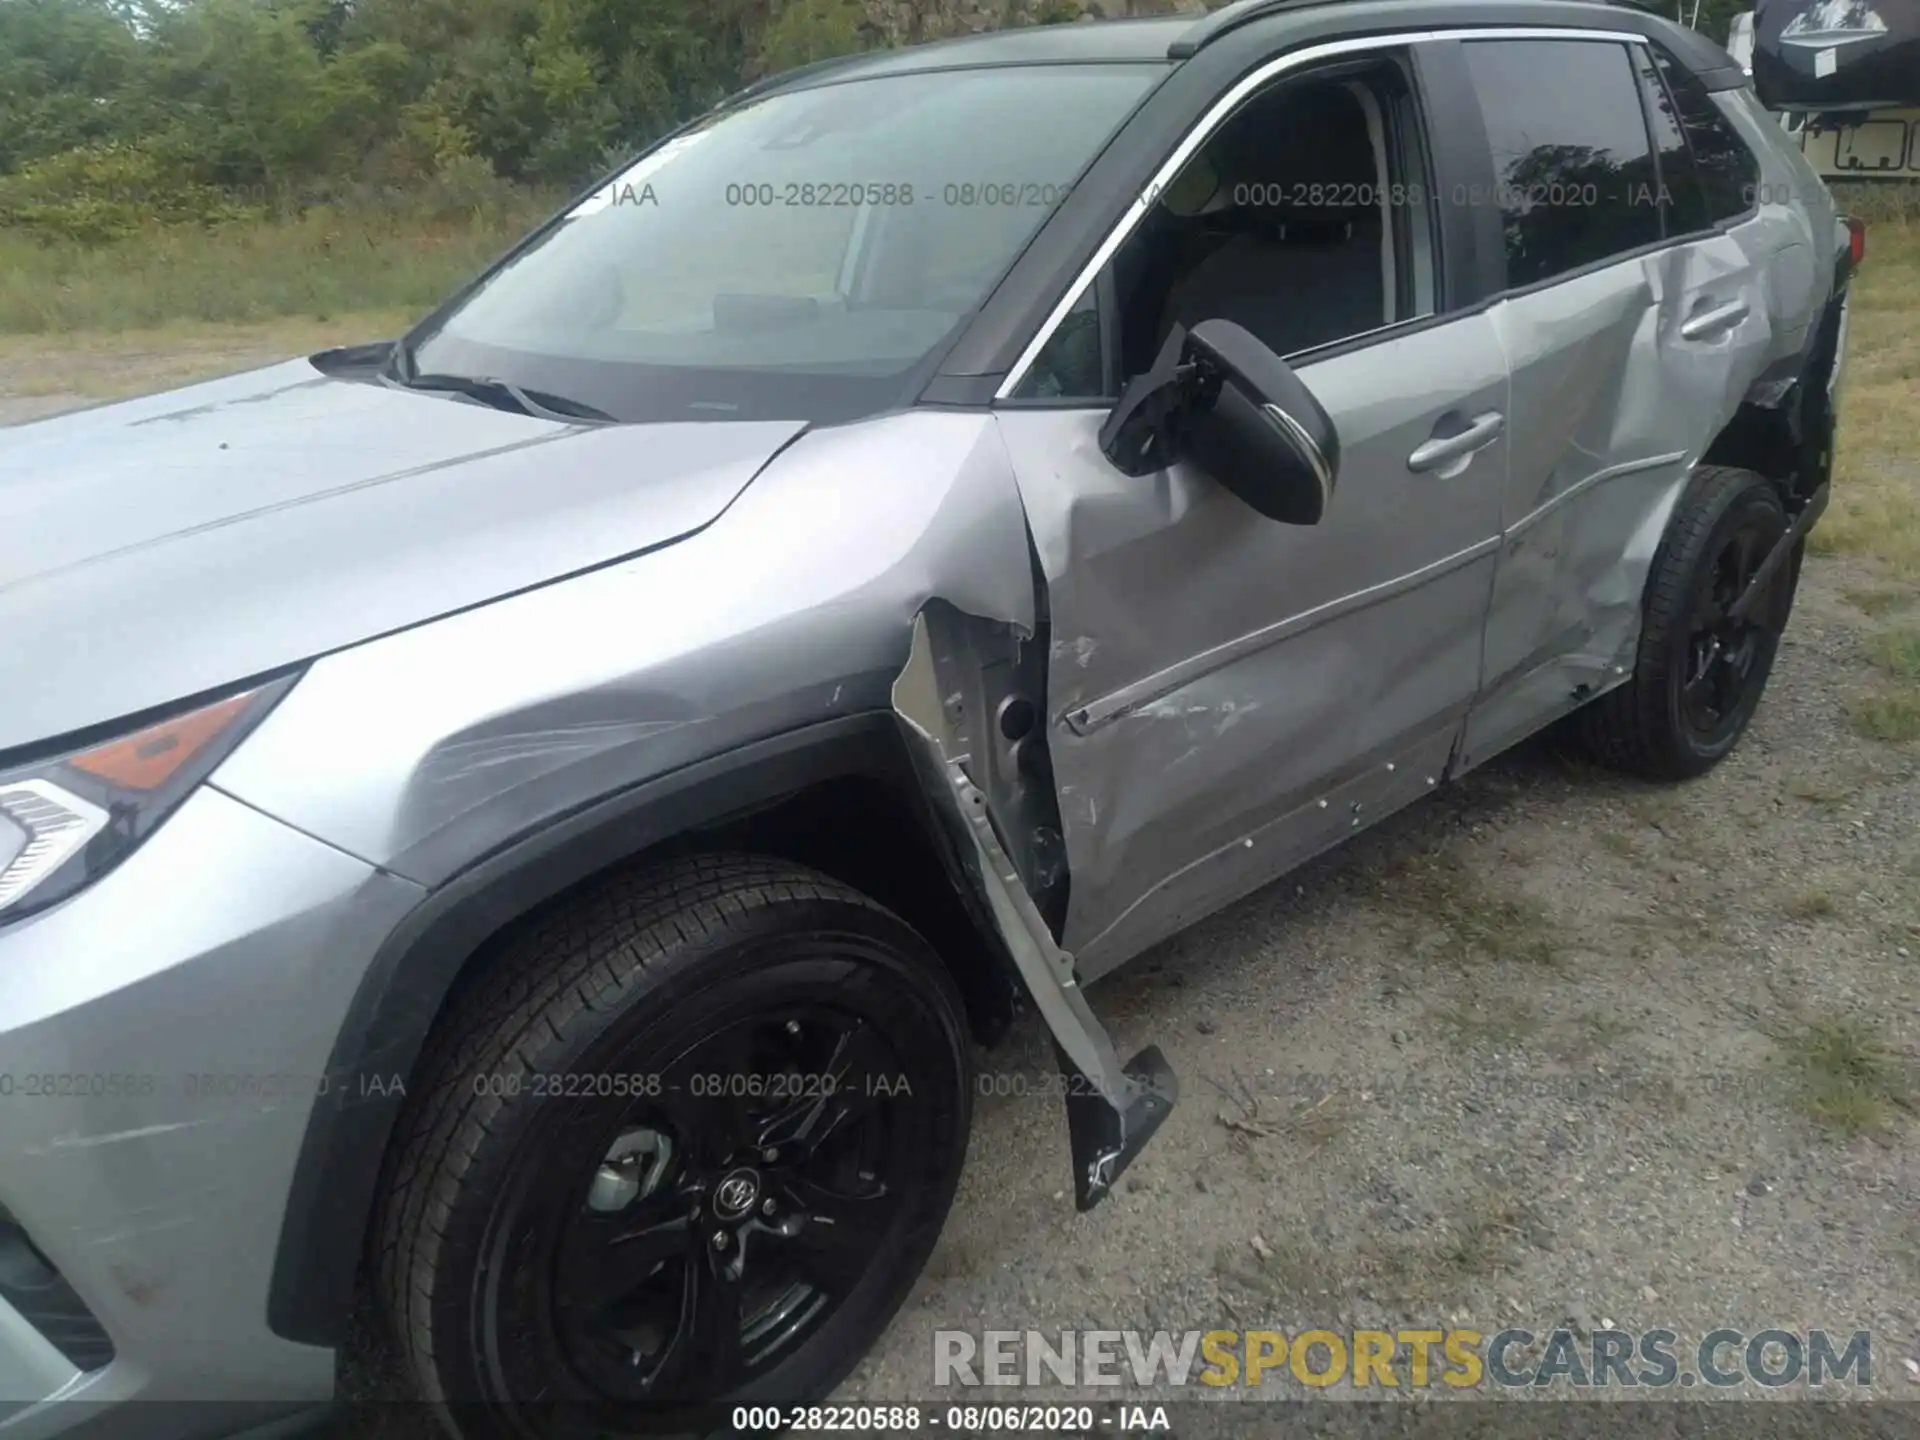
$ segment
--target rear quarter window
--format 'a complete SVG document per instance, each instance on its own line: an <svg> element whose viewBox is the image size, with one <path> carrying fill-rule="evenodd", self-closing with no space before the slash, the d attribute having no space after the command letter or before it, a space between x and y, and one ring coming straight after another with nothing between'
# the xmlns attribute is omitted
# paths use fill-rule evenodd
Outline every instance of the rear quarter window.
<svg viewBox="0 0 1920 1440"><path fill-rule="evenodd" d="M1759 163L1698 78L1657 45L1648 47L1673 99L1675 110L1689 143L1704 195L1709 220L1716 223L1738 218L1753 208L1759 177Z"/></svg>
<svg viewBox="0 0 1920 1440"><path fill-rule="evenodd" d="M1707 229L1712 219L1703 179L1694 159L1676 106L1659 73L1657 64L1644 47L1635 47L1634 62L1658 159L1662 203L1666 218L1666 232L1669 236L1682 235Z"/></svg>

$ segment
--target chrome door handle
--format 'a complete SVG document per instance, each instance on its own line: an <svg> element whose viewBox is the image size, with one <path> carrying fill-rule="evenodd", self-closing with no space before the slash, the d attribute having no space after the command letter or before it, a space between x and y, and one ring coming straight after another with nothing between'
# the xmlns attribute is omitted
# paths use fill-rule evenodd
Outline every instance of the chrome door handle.
<svg viewBox="0 0 1920 1440"><path fill-rule="evenodd" d="M1681 325L1680 336L1687 340L1698 340L1735 327L1748 317L1751 309L1744 300L1735 300L1696 314Z"/></svg>
<svg viewBox="0 0 1920 1440"><path fill-rule="evenodd" d="M1504 416L1500 412L1488 411L1474 417L1465 429L1455 434L1429 439L1408 456L1407 464L1409 471L1422 472L1436 470L1457 459L1471 455L1492 442L1504 429Z"/></svg>

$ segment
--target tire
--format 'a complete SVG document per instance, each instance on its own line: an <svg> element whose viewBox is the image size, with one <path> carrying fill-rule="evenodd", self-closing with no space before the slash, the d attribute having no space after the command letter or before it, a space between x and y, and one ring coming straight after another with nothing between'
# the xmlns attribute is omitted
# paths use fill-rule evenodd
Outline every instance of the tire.
<svg viewBox="0 0 1920 1440"><path fill-rule="evenodd" d="M1604 765L1649 779L1675 781L1702 775L1732 751L1750 721L1769 676L1797 585L1803 547L1798 545L1742 627L1726 622L1723 613L1789 525L1777 488L1757 473L1732 467L1699 467L1677 506L1650 568L1644 599L1642 629L1631 679L1574 714L1574 733L1584 750Z"/></svg>
<svg viewBox="0 0 1920 1440"><path fill-rule="evenodd" d="M375 1242L379 1291L419 1391L463 1438L706 1433L726 1426L733 1406L817 1402L846 1376L887 1325L928 1258L951 1204L967 1146L973 1075L961 1000L937 956L905 922L842 883L788 863L744 856L698 856L606 882L513 937L438 1026L391 1151Z"/></svg>

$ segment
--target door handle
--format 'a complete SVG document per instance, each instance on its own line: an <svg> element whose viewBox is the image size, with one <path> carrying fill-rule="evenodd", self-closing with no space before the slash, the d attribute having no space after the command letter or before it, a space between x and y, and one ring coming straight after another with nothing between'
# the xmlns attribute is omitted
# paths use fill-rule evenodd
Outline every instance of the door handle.
<svg viewBox="0 0 1920 1440"><path fill-rule="evenodd" d="M1501 412L1489 411L1474 417L1464 429L1452 434L1432 438L1415 449L1407 460L1408 469L1416 473L1437 470L1458 459L1470 456L1496 439L1504 428L1504 416Z"/></svg>
<svg viewBox="0 0 1920 1440"><path fill-rule="evenodd" d="M1748 317L1751 309L1744 300L1735 300L1698 312L1680 326L1680 336L1686 340L1699 340L1734 328Z"/></svg>

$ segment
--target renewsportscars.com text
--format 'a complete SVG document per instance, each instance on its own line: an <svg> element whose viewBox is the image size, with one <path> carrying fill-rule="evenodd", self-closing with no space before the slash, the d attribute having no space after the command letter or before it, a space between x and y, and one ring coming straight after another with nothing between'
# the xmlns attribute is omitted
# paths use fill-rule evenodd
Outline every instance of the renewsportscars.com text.
<svg viewBox="0 0 1920 1440"><path fill-rule="evenodd" d="M933 1332L933 1379L935 1386L1258 1386L1292 1381L1314 1389L1346 1384L1355 1389L1496 1388L1644 1389L1872 1385L1872 1349L1870 1332L1717 1329L1689 1339L1670 1329L1594 1331L1506 1329L1489 1335L1468 1328L1383 1330L1220 1330L1183 1332L1118 1330Z"/></svg>

